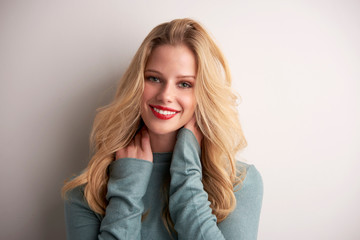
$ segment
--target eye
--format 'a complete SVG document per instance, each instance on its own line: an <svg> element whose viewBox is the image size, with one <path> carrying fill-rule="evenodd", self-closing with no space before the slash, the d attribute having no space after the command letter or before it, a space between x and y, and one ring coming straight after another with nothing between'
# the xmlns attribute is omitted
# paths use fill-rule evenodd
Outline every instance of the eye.
<svg viewBox="0 0 360 240"><path fill-rule="evenodd" d="M149 76L145 78L151 82L160 82L160 79L153 76Z"/></svg>
<svg viewBox="0 0 360 240"><path fill-rule="evenodd" d="M182 88L191 88L192 86L190 83L186 82L183 82L179 83L179 86Z"/></svg>

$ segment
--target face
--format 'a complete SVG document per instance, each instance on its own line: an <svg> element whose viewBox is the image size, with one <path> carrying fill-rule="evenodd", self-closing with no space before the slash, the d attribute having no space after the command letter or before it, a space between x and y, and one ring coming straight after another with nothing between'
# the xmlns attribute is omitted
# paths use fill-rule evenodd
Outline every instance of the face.
<svg viewBox="0 0 360 240"><path fill-rule="evenodd" d="M194 91L197 67L195 57L192 51L187 46L181 45L177 46L163 45L155 48L150 56L146 65L144 74L145 84L141 105L141 116L148 129L149 133L158 135L173 134L191 120L194 114L196 103Z"/></svg>

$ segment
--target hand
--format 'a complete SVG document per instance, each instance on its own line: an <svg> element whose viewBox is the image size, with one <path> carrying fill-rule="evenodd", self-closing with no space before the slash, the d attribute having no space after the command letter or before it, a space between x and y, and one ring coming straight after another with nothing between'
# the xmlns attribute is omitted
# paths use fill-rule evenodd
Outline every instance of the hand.
<svg viewBox="0 0 360 240"><path fill-rule="evenodd" d="M146 128L147 127L143 127L136 135L129 144L129 145L124 148L121 149L116 152L116 159L123 158L135 158L153 162L153 156L150 143L150 139L149 134Z"/></svg>
<svg viewBox="0 0 360 240"><path fill-rule="evenodd" d="M185 123L184 128L186 128L191 131L192 131L192 132L195 136L200 146L201 146L201 142L203 138L203 135L198 126L196 122L196 119L195 114L190 121L186 124Z"/></svg>

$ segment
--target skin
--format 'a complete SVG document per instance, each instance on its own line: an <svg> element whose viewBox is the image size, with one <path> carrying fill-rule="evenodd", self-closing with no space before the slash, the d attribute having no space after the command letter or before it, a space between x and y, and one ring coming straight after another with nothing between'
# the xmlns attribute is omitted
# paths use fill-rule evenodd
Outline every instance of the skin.
<svg viewBox="0 0 360 240"><path fill-rule="evenodd" d="M128 157L146 160L152 162L152 152L171 152L176 142L177 132L182 126L192 131L200 145L203 137L197 126L194 113L196 105L194 90L196 78L196 62L194 54L187 46L183 45L174 46L168 45L164 45L155 48L150 56L146 66L144 74L145 80L145 86L142 98L141 109L141 115L146 125L137 134L127 147L121 149L116 152L116 159ZM179 111L174 117L168 120L159 119L154 116L149 105L157 105L170 108Z"/></svg>

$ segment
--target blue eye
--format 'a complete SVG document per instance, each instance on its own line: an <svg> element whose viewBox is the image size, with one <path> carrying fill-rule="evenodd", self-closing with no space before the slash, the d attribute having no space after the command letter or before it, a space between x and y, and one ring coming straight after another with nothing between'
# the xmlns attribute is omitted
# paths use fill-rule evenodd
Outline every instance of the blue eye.
<svg viewBox="0 0 360 240"><path fill-rule="evenodd" d="M160 80L158 78L151 76L147 77L146 79L152 82L160 82Z"/></svg>
<svg viewBox="0 0 360 240"><path fill-rule="evenodd" d="M191 84L190 84L186 82L182 82L178 85L182 88L191 88L192 87Z"/></svg>

